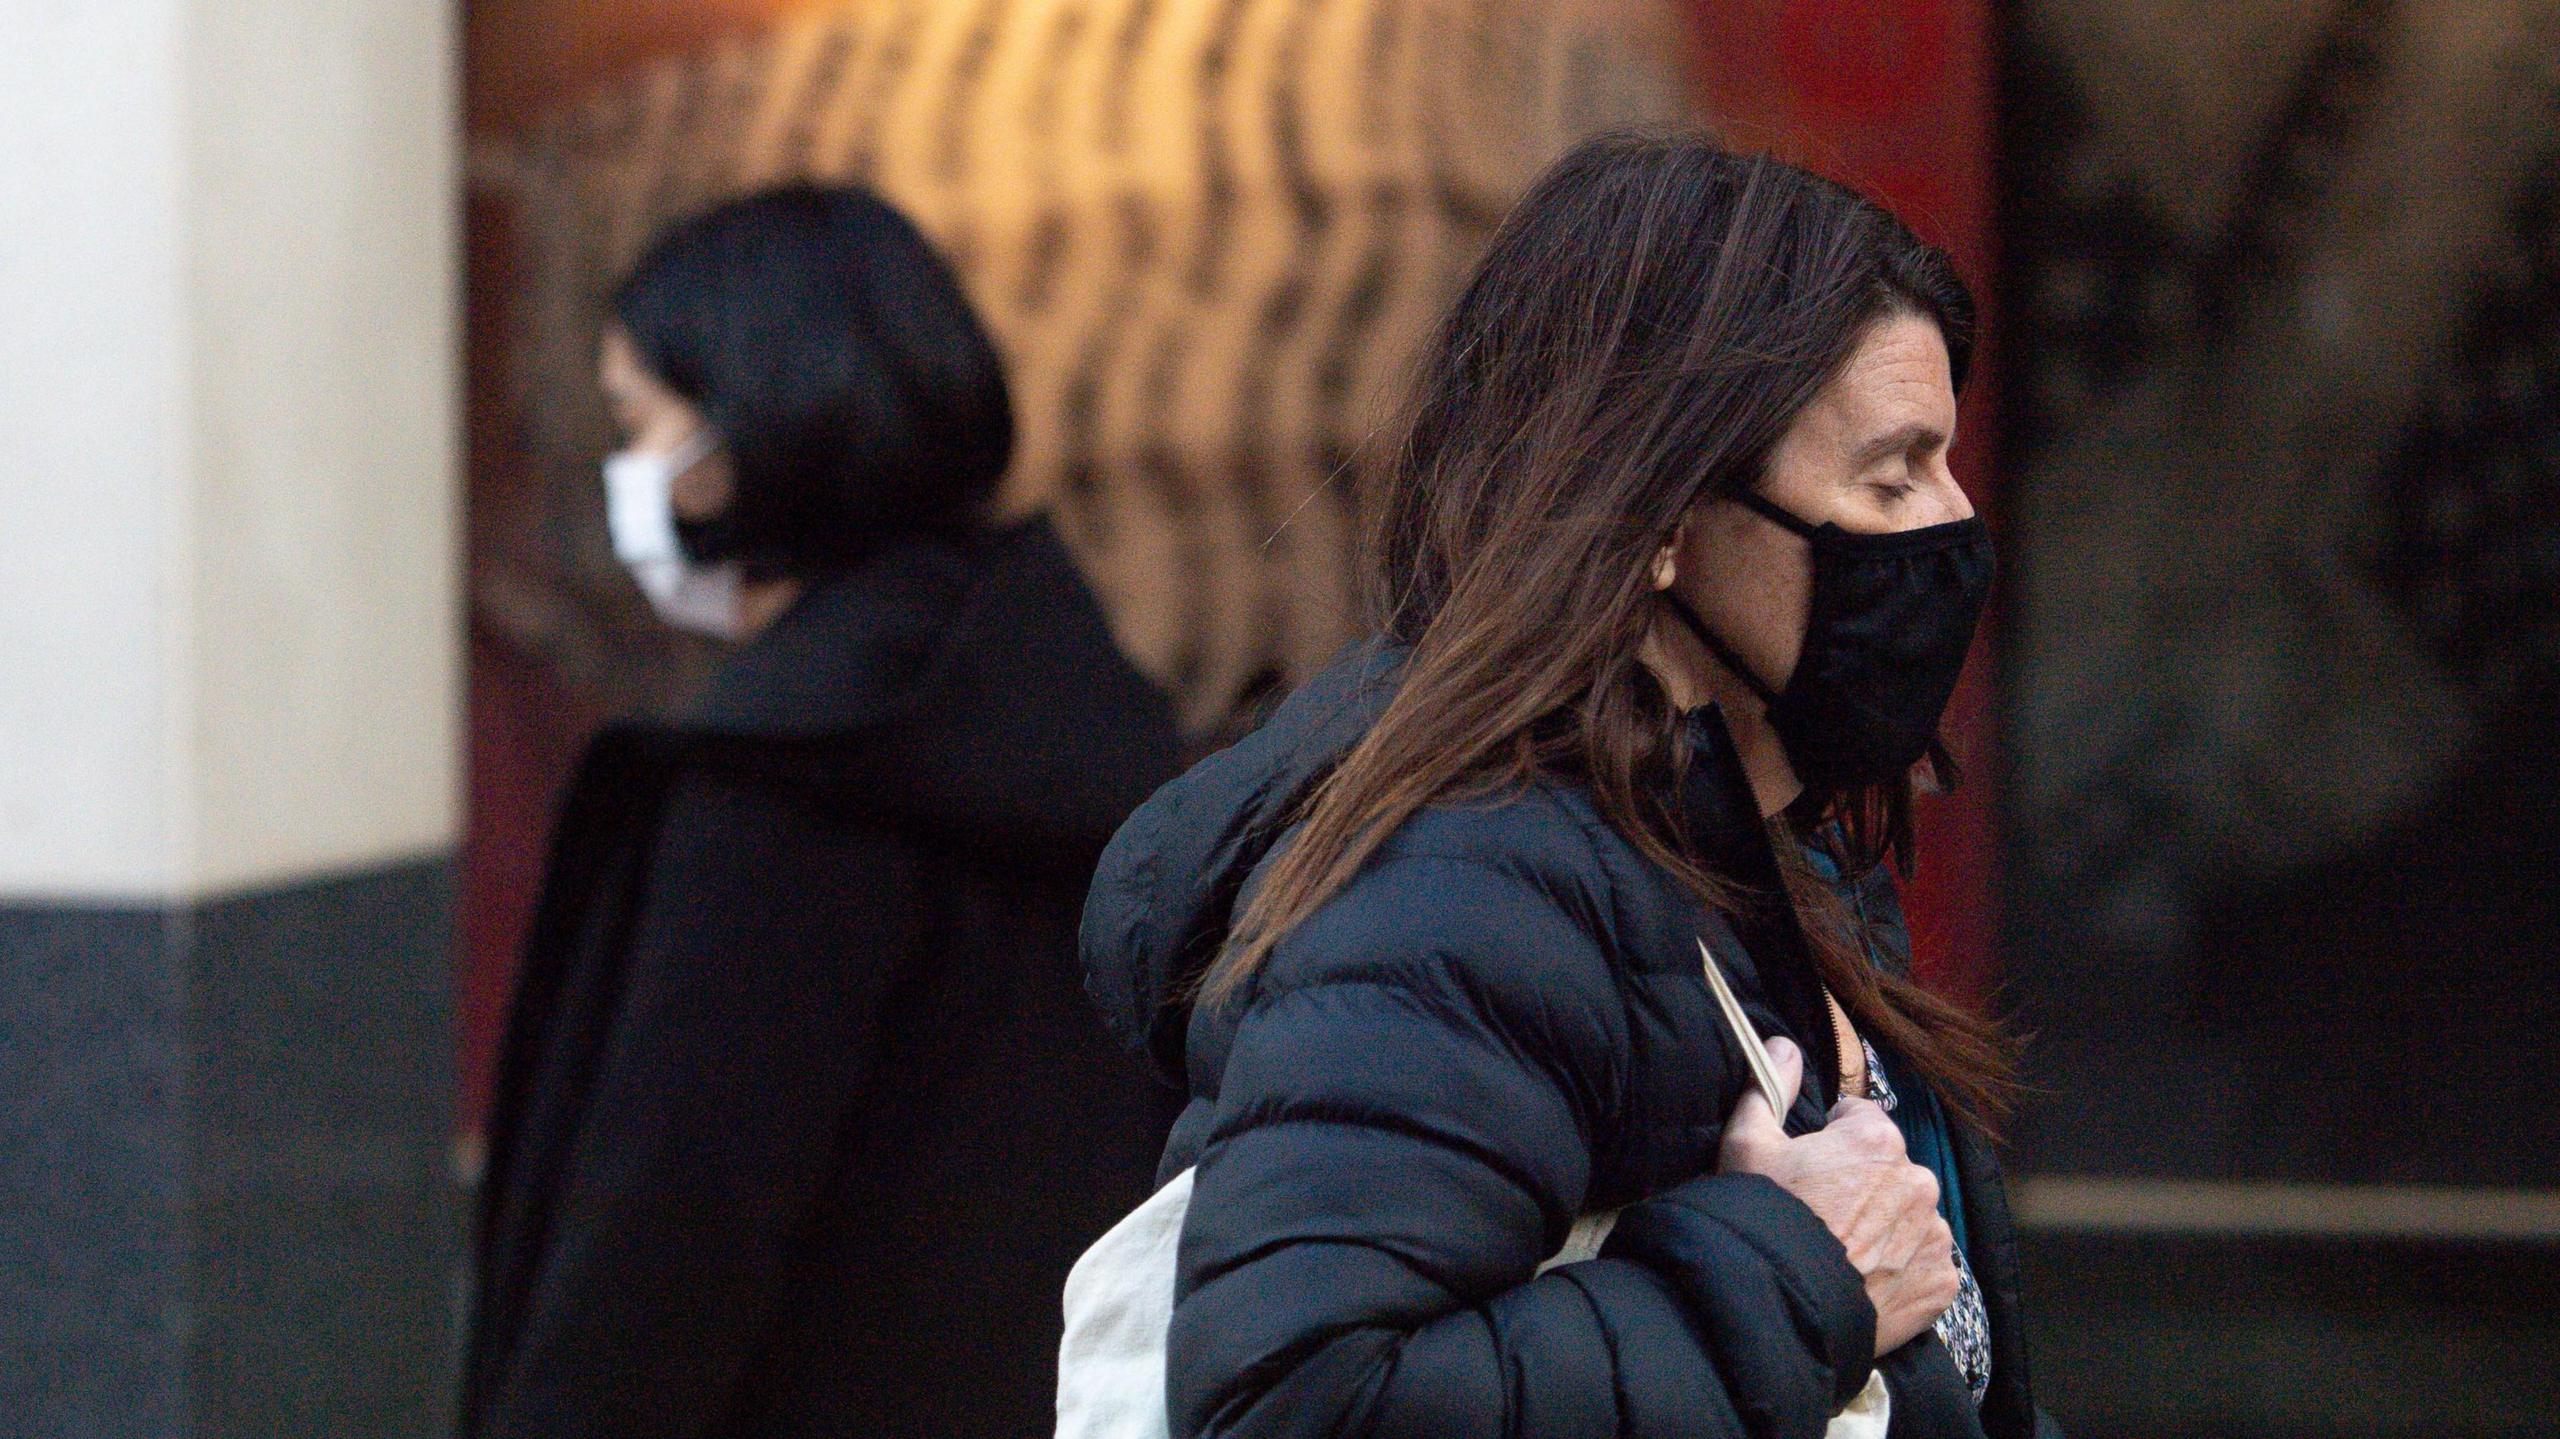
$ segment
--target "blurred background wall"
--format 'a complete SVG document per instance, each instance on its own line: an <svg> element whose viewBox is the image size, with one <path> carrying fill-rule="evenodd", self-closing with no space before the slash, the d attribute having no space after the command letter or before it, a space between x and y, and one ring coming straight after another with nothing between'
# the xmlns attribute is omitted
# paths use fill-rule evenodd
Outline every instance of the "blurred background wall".
<svg viewBox="0 0 2560 1439"><path fill-rule="evenodd" d="M2043 1095L2017 1137L2044 1260L2034 1278L2059 1399L2128 1433L2543 1433L2560 1419L2560 1119L2537 1099L2552 1064L2560 856L2560 644L2560 70L2560 7L2537 0L2266 0L2192 5L2026 0L2009 20L2003 133L2010 535L2004 972L2027 1011Z"/></svg>
<svg viewBox="0 0 2560 1439"><path fill-rule="evenodd" d="M0 1016L0 1433L33 1436L433 1433L442 1422L458 1231L451 1190L450 902L460 814L455 23L436 0L104 0L0 11L0 472Z"/></svg>

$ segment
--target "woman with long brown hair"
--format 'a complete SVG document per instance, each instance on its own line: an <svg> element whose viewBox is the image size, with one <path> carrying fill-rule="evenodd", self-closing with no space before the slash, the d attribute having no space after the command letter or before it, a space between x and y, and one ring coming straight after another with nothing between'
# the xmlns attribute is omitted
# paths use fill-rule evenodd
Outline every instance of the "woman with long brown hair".
<svg viewBox="0 0 2560 1439"><path fill-rule="evenodd" d="M1946 465L1973 334L1970 300L1948 262L1876 205L1797 168L1686 137L1614 137L1586 144L1552 170L1510 215L1428 359L1377 513L1380 636L1293 697L1260 731L1160 792L1113 841L1086 913L1088 979L1108 1014L1192 1092L1159 1176L1192 1170L1166 1358L1174 1435L1812 1435L1882 1392L1895 1434L2034 1436L2012 1233L1988 1146L2012 1083L1998 1029L1909 981L1892 873L1911 864L1914 783L1954 778L1935 734L1991 579L1989 538ZM1721 964L1793 1088L1782 1120L1755 1095L1701 970L1702 943ZM1615 1214L1597 1254L1552 1262L1581 1217Z"/></svg>

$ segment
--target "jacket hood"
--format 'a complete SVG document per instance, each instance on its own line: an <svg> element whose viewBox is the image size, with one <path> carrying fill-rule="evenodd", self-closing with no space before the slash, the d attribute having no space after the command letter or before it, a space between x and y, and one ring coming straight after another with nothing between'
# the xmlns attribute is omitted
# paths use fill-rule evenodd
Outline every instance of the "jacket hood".
<svg viewBox="0 0 2560 1439"><path fill-rule="evenodd" d="M1296 816L1305 797L1372 725L1393 694L1403 652L1372 641L1355 646L1283 703L1261 727L1163 787L1131 816L1102 855L1086 908L1080 941L1088 989L1110 1027L1129 1045L1143 1050L1164 1079L1181 1085L1192 984L1224 946L1244 883Z"/></svg>
<svg viewBox="0 0 2560 1439"><path fill-rule="evenodd" d="M731 763L928 830L1035 859L1081 864L1097 853L1130 810L1175 769L1180 748L1169 703L1121 654L1088 587L1048 522L1036 519L1007 529L904 541L820 582L723 665L684 727Z"/></svg>
<svg viewBox="0 0 2560 1439"><path fill-rule="evenodd" d="M1080 942L1088 989L1113 1030L1175 1084L1183 1083L1191 989L1227 941L1238 900L1251 874L1300 814L1306 797L1378 719L1395 691L1406 651L1374 638L1355 646L1285 702L1262 727L1167 785L1133 814L1102 855L1085 911ZM1682 737L1689 757L1674 801L1700 858L1711 867L1773 892L1779 884L1765 828L1721 710L1709 703L1685 715ZM1840 881L1862 913L1891 882L1880 870L1859 880ZM1774 997L1823 1013L1818 988ZM1797 967L1781 970L1767 982L1785 988Z"/></svg>

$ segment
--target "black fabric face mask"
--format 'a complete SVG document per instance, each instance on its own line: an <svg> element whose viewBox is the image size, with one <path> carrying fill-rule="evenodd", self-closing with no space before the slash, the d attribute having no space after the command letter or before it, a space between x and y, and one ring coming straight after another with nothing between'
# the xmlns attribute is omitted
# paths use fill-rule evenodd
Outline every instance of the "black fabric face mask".
<svg viewBox="0 0 2560 1439"><path fill-rule="evenodd" d="M1704 646L1758 694L1800 780L1816 790L1837 791L1897 781L1924 757L1957 683L1996 568L1988 529L1978 517L1891 534L1855 533L1831 524L1815 525L1748 490L1733 498L1809 542L1811 558L1811 610L1799 660L1782 692L1767 684L1673 591L1663 594Z"/></svg>

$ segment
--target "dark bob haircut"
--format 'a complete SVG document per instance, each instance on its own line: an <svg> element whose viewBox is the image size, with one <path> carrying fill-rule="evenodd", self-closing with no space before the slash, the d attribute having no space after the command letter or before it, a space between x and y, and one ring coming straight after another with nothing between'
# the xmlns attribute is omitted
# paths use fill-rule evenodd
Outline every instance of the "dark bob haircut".
<svg viewBox="0 0 2560 1439"><path fill-rule="evenodd" d="M840 567L903 535L976 524L1011 457L1014 427L1001 361L948 266L904 216L868 190L797 185L756 194L686 221L659 239L612 295L612 311L655 376L700 409L726 444L738 478L733 508L721 521L686 534L699 560L734 558L752 568L786 575Z"/></svg>

